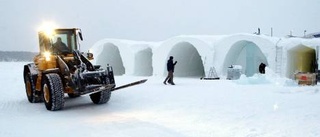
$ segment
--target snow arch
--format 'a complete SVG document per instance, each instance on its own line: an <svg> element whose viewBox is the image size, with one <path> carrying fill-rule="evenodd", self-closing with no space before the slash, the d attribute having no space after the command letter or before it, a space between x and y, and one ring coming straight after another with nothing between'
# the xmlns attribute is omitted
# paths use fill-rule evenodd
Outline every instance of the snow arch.
<svg viewBox="0 0 320 137"><path fill-rule="evenodd" d="M95 60L91 63L102 65L104 68L108 63L112 66L116 75L122 75L124 74L129 75L148 76L152 75L153 70L152 69L152 47L150 43L146 42L132 41L128 40L112 39L106 39L98 41L91 49L94 54Z"/></svg>
<svg viewBox="0 0 320 137"><path fill-rule="evenodd" d="M120 54L119 48L115 45L111 43L107 43L103 45L102 49L102 53L104 53L96 57L97 58L96 63L97 64L101 65L102 67L106 68L107 65L111 65L112 66L114 71L114 75L121 75L125 74L125 69L123 63L122 58Z"/></svg>
<svg viewBox="0 0 320 137"><path fill-rule="evenodd" d="M316 50L312 48L303 45L299 45L287 51L288 53L287 72L286 76L290 78L293 78L293 74L297 72L308 72L312 73L315 72L316 66Z"/></svg>
<svg viewBox="0 0 320 137"><path fill-rule="evenodd" d="M311 39L297 38L282 38L278 45L280 47L283 49L282 56L283 56L282 61L283 62L282 75L288 78L294 79L294 73L299 72L312 72L318 67L315 65L320 63L317 59L319 56L319 47L320 39L315 38Z"/></svg>
<svg viewBox="0 0 320 137"><path fill-rule="evenodd" d="M223 68L226 68L232 65L238 65L242 66L242 73L246 75L247 76L253 76L254 74L259 72L259 67L260 63L264 63L264 64L268 65L267 59L256 44L252 42L243 40L243 41L236 42L236 43L232 45L232 46L228 52L224 61Z"/></svg>
<svg viewBox="0 0 320 137"><path fill-rule="evenodd" d="M134 75L141 76L151 76L153 72L152 63L152 50L151 48L148 48L141 50L137 52L135 56L134 71Z"/></svg>
<svg viewBox="0 0 320 137"><path fill-rule="evenodd" d="M199 54L196 48L191 44L187 42L180 42L182 43L177 43L171 50L169 53L169 55L174 57L174 60L178 60L180 62L179 63L175 68L175 76L184 77L200 77L204 75L204 68L203 63ZM165 72L167 72L166 69L167 68L164 68Z"/></svg>
<svg viewBox="0 0 320 137"><path fill-rule="evenodd" d="M192 36L179 36L170 39L164 42L157 47L154 51L153 61L154 71L154 75L158 75L163 76L167 74L166 67L167 60L170 56L174 56L174 60L178 61L176 66L174 75L181 77L201 77L207 73L209 69L208 65L212 62L213 57L212 52L212 48L210 43L200 38ZM201 38L206 38L205 36Z"/></svg>
<svg viewBox="0 0 320 137"><path fill-rule="evenodd" d="M267 66L275 70L275 64L276 50L275 46L278 39L276 38L272 38L264 36L249 34L235 34L237 35L232 35L221 40L215 43L215 56L213 65L214 65L219 75L226 75L227 69L230 65L242 65L243 71L247 76L251 76L259 70L257 66L261 63L269 64Z"/></svg>

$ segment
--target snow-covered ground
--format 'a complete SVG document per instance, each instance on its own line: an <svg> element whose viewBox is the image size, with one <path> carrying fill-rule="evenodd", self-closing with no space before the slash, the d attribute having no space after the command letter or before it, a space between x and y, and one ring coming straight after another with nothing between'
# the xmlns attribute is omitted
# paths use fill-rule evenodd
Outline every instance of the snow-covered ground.
<svg viewBox="0 0 320 137"><path fill-rule="evenodd" d="M67 97L64 110L53 112L47 111L43 103L32 104L27 101L22 73L24 62L0 62L0 137L21 137L64 136L87 137L111 136L116 137L227 137L320 137L320 101L319 86L298 86L292 81L276 77L271 72L266 75L256 75L250 78L243 77L236 81L221 80L211 81L202 81L198 79L186 78L175 78L176 86L163 85L163 77L147 77L148 81L144 84L113 92L109 103L101 105L94 105L87 95L72 100ZM118 76L115 81L119 85L146 78L144 77Z"/></svg>

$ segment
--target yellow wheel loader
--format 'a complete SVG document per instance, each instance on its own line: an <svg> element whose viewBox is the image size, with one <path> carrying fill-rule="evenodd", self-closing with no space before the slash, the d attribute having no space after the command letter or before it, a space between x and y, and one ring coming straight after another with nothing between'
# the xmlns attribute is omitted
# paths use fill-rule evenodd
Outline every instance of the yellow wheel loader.
<svg viewBox="0 0 320 137"><path fill-rule="evenodd" d="M68 28L66 29L60 29L46 30L38 32L40 52L34 58L34 62L26 65L25 64L23 73L27 98L30 103L44 102L47 109L53 111L63 109L65 101L65 93L71 98L78 97L85 94L90 94L91 101L95 104L103 104L109 101L112 91L138 84L144 83L147 80L142 80L125 85L120 87L116 87L112 66L109 66L105 69L98 65L93 65L89 60L93 59L93 53L84 53L79 51L80 45L80 40L83 40L81 30L77 28Z"/></svg>

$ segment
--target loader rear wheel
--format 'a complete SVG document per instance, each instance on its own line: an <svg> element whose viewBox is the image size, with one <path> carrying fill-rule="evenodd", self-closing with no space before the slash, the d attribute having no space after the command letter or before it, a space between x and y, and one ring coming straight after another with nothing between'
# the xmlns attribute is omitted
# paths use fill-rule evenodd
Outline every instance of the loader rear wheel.
<svg viewBox="0 0 320 137"><path fill-rule="evenodd" d="M61 79L59 75L55 73L49 73L51 74L46 74L43 79L42 86L44 101L45 105L47 109L53 111L63 109L64 105L64 94L63 85Z"/></svg>
<svg viewBox="0 0 320 137"><path fill-rule="evenodd" d="M111 90L106 90L104 91L98 92L90 95L90 97L93 103L96 104L102 104L106 103L110 100L111 94Z"/></svg>
<svg viewBox="0 0 320 137"><path fill-rule="evenodd" d="M31 103L35 103L42 102L43 100L42 96L41 95L37 95L36 93L35 84L33 80L30 75L31 74L27 74L26 76L25 74L25 85L27 97L29 102Z"/></svg>

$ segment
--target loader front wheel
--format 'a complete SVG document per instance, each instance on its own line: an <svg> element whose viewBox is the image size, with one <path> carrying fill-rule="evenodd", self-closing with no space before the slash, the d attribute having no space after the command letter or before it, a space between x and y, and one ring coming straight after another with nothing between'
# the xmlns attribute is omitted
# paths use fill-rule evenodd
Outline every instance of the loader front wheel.
<svg viewBox="0 0 320 137"><path fill-rule="evenodd" d="M42 102L43 100L41 95L37 95L36 92L34 80L31 78L30 74L26 74L25 77L25 85L27 97L29 102L31 103L35 103Z"/></svg>
<svg viewBox="0 0 320 137"><path fill-rule="evenodd" d="M63 109L64 105L64 94L63 85L61 79L59 75L55 73L49 73L51 74L46 74L43 79L42 86L43 96L45 105L47 109L53 111Z"/></svg>
<svg viewBox="0 0 320 137"><path fill-rule="evenodd" d="M111 90L106 90L104 91L98 92L90 95L90 97L93 103L96 104L102 104L106 103L110 100L111 94Z"/></svg>

